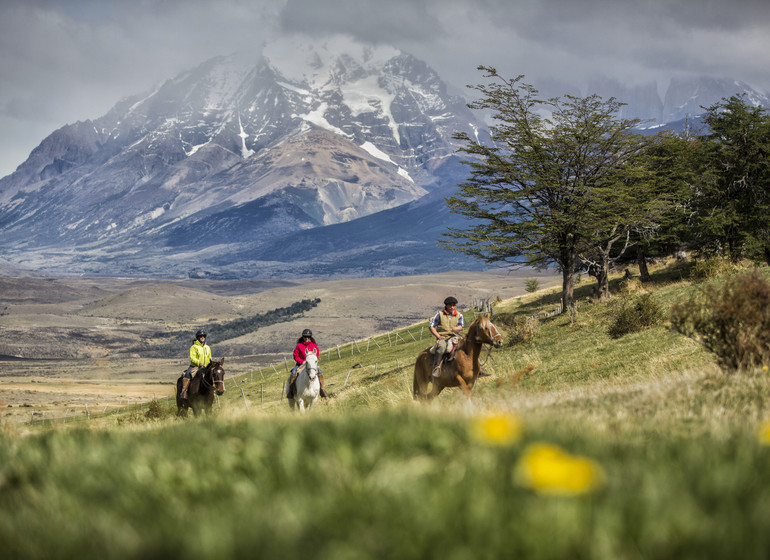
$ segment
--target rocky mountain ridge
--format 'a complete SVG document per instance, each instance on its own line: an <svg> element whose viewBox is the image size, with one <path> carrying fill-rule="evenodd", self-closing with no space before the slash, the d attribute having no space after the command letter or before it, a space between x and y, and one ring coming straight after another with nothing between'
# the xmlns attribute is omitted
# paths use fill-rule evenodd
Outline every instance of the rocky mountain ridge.
<svg viewBox="0 0 770 560"><path fill-rule="evenodd" d="M319 44L272 44L259 57L239 55L214 58L165 82L157 90L122 100L103 117L62 127L46 138L14 173L0 180L0 247L5 261L14 269L53 274L225 277L354 276L404 274L483 267L470 258L437 249L436 242L445 228L463 226L464 218L450 213L443 202L469 174L457 153L459 145L453 136L460 131L482 140L489 138L485 126L469 110L464 99L448 94L443 80L423 62L391 47L368 47L337 36ZM651 111L666 119L734 93L725 81L697 83L672 84L668 101L655 103L656 87L626 88L616 83L596 84L598 93L630 101L628 116L650 117ZM760 104L768 99L754 92Z"/></svg>

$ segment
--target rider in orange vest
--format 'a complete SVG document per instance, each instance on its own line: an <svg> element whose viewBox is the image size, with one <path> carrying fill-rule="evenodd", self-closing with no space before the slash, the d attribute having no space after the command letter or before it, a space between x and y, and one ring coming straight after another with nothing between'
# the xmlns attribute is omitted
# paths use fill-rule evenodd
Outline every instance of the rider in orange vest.
<svg viewBox="0 0 770 560"><path fill-rule="evenodd" d="M440 374L441 368L445 355L451 353L454 346L458 341L459 333L464 329L464 324L463 315L458 312L456 308L458 300L451 295L444 300L444 309L440 310L432 319L429 326L430 331L437 340L435 346L430 350L433 355L433 370L432 375L437 378Z"/></svg>

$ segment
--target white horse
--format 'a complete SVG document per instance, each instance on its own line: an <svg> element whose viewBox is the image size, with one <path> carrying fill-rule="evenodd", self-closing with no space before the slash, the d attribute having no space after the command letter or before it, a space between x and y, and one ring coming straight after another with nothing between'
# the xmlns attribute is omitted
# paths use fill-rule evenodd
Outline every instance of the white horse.
<svg viewBox="0 0 770 560"><path fill-rule="evenodd" d="M320 381L318 377L318 358L314 350L306 353L306 361L298 370L298 375L295 384L295 389L293 397L288 399L292 410L296 405L302 413L312 408L318 398L320 391Z"/></svg>

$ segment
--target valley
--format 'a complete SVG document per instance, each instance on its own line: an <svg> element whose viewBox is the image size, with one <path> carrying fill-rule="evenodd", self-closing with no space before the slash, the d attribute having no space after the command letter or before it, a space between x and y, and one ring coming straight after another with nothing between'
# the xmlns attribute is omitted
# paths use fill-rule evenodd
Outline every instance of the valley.
<svg viewBox="0 0 770 560"><path fill-rule="evenodd" d="M165 281L142 279L98 278L33 278L0 276L0 402L2 421L25 422L33 416L61 417L67 414L112 410L140 401L173 396L173 383L187 363L188 344L178 349L178 356L148 358L140 351L157 333L188 329L191 333L200 326L253 316L306 299L320 299L320 303L301 317L257 329L237 338L218 342L216 329L210 330L210 342L215 358L226 357L228 376L247 373L274 364L280 367L289 358L297 337L303 328L311 328L322 350L427 320L438 308L446 295L456 295L463 310L474 300L508 299L525 293L524 282L536 277L542 287L558 285L559 277L530 270L478 272L457 271L430 275L297 282L269 280L233 281L191 280Z"/></svg>

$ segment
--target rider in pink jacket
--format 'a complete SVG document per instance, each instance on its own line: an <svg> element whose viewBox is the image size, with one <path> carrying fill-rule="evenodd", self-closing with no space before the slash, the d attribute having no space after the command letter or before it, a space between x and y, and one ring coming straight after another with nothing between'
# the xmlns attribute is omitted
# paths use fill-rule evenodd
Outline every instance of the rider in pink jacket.
<svg viewBox="0 0 770 560"><path fill-rule="evenodd" d="M301 336L298 340L293 353L293 357L295 361L295 365L291 371L291 375L289 379L289 387L287 391L287 398L292 398L294 389L294 382L298 376L297 371L300 366L305 363L307 351L313 351L320 357L320 351L314 340L310 329L304 329ZM320 396L325 398L328 396L324 387L324 377L319 367L318 375L320 386Z"/></svg>

